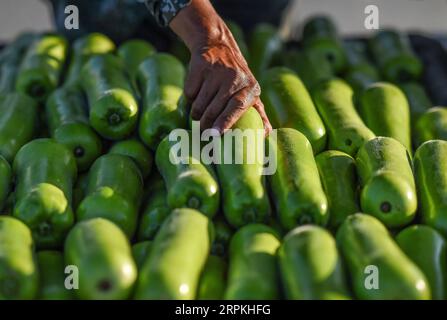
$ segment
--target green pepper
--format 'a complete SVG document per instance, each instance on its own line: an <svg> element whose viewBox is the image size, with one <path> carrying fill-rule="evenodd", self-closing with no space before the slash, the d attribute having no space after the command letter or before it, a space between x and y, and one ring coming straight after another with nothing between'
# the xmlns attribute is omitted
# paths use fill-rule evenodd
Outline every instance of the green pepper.
<svg viewBox="0 0 447 320"><path fill-rule="evenodd" d="M425 142L431 140L447 140L447 107L434 107L429 109L419 117L416 123L414 130L414 138L416 145L420 145Z"/></svg>
<svg viewBox="0 0 447 320"><path fill-rule="evenodd" d="M395 139L387 137L377 137L365 143L359 151L356 160L361 189L360 200L362 210L376 217L388 227L396 227L403 226L411 222L415 217L417 206L416 189L412 169L412 165L410 155L404 146Z"/></svg>
<svg viewBox="0 0 447 320"><path fill-rule="evenodd" d="M0 155L4 157L8 162L12 163L18 151L21 147L32 139L37 128L37 105L34 100L27 96L20 93L11 93L0 97Z"/></svg>
<svg viewBox="0 0 447 320"><path fill-rule="evenodd" d="M211 253L218 256L225 257L227 254L230 241L233 235L233 231L223 218L219 217L214 221L215 231L215 237L211 249Z"/></svg>
<svg viewBox="0 0 447 320"><path fill-rule="evenodd" d="M357 299L377 300L418 300L430 299L431 295L427 280L422 272L404 253L395 242L383 224L371 215L358 213L348 217L337 231L336 240L341 253L346 263L353 291Z"/></svg>
<svg viewBox="0 0 447 320"><path fill-rule="evenodd" d="M151 149L155 150L162 139L170 133L174 129L187 127L187 111L179 101L182 94L185 74L185 70L181 62L171 55L163 53L157 53L148 58L139 66L137 74L137 84L142 97L142 107L141 116L139 124L139 134L142 141Z"/></svg>
<svg viewBox="0 0 447 320"><path fill-rule="evenodd" d="M281 128L276 131L276 135L269 136L269 154L273 154L277 169L273 175L268 176L272 195L272 199L275 204L277 213L282 226L287 230L291 230L294 226L310 223L326 226L329 218L327 208L327 199L322 186L319 175L318 170L309 140L299 131L289 128Z"/></svg>
<svg viewBox="0 0 447 320"><path fill-rule="evenodd" d="M266 225L258 224L249 224L239 229L233 236L230 244L229 255L228 283L224 298L231 300L271 300L280 298L279 283L279 279L277 270L276 251L280 245L280 241L275 231Z"/></svg>
<svg viewBox="0 0 447 320"><path fill-rule="evenodd" d="M370 50L375 60L386 80L393 82L404 82L418 79L421 75L423 70L423 66L421 62L412 50L410 42L407 35L393 30L380 30L374 37L369 40L369 44Z"/></svg>
<svg viewBox="0 0 447 320"><path fill-rule="evenodd" d="M118 154L107 154L98 158L93 164L89 171L88 182L86 190L86 196L80 204L76 212L77 219L78 221L90 219L94 217L100 217L108 219L118 225L130 239L132 237L136 229L139 207L142 199L143 185L143 180L139 169L132 159L126 156Z"/></svg>
<svg viewBox="0 0 447 320"><path fill-rule="evenodd" d="M264 156L264 128L263 123L257 111L253 108L249 108L232 127L233 131L227 133L220 137L220 145L221 147L219 164L215 164L222 191L222 207L226 220L234 227L240 227L246 224L254 222L267 222L271 209L265 185L265 176L262 175L263 164L259 156ZM244 133L250 135L252 139L243 139ZM228 159L228 154L232 155L232 159ZM224 150L232 146L232 150Z"/></svg>
<svg viewBox="0 0 447 320"><path fill-rule="evenodd" d="M428 226L420 225L413 225L401 231L396 238L397 243L403 251L421 270L425 274L431 290L432 295L432 299L438 300L442 300L446 298L447 290L447 246L446 242L440 233Z"/></svg>
<svg viewBox="0 0 447 320"><path fill-rule="evenodd" d="M61 36L53 34L46 34L36 39L29 47L21 63L16 82L16 90L26 94L34 98L40 102L44 102L50 93L56 89L59 83L63 69L64 64L67 57L68 45L66 40Z"/></svg>
<svg viewBox="0 0 447 320"><path fill-rule="evenodd" d="M114 154L120 154L128 156L137 164L142 174L143 179L147 178L151 172L153 163L153 157L151 153L145 146L143 143L136 139L128 139L117 142L109 149L109 153Z"/></svg>
<svg viewBox="0 0 447 320"><path fill-rule="evenodd" d="M334 150L329 150L323 152L316 156L316 161L322 182L328 200L329 222L330 229L336 230L343 221L350 215L360 211L357 190L357 183L356 164L354 159L349 155L343 152Z"/></svg>
<svg viewBox="0 0 447 320"><path fill-rule="evenodd" d="M201 275L199 284L198 288L197 299L200 300L221 300L224 295L226 284L226 263L221 257L210 255L206 263Z"/></svg>
<svg viewBox="0 0 447 320"><path fill-rule="evenodd" d="M262 92L261 98L264 104L268 116L274 128L293 128L303 133L312 145L313 150L316 154L323 150L326 144L326 130L308 91L297 75L289 69L282 67L276 67L265 71L261 80Z"/></svg>
<svg viewBox="0 0 447 320"><path fill-rule="evenodd" d="M72 48L72 57L68 67L67 75L64 82L64 86L79 86L81 70L84 65L92 56L97 55L111 53L115 50L115 45L111 39L104 35L99 33L91 33L74 41Z"/></svg>
<svg viewBox="0 0 447 320"><path fill-rule="evenodd" d="M207 217L194 209L183 208L174 210L165 221L153 241L150 253L140 271L135 297L137 299L173 299L177 300L184 299L190 300L195 298L201 274L206 262L214 235L214 231L212 223Z"/></svg>
<svg viewBox="0 0 447 320"><path fill-rule="evenodd" d="M132 247L132 254L138 268L140 270L144 262L147 258L150 252L150 250L152 246L152 241L144 241L136 243Z"/></svg>
<svg viewBox="0 0 447 320"><path fill-rule="evenodd" d="M332 300L349 299L349 295L345 278L343 272L341 258L337 249L335 240L330 233L321 227L310 225L296 227L286 235L283 242L278 250L279 265L282 281L287 299L304 300Z"/></svg>
<svg viewBox="0 0 447 320"><path fill-rule="evenodd" d="M343 71L346 66L346 58L343 46L341 41L339 38L337 29L333 21L328 16L316 16L311 18L304 24L302 38L303 46L314 55L319 55L327 59L331 65L335 73L339 73Z"/></svg>
<svg viewBox="0 0 447 320"><path fill-rule="evenodd" d="M8 196L10 193L12 185L11 183L12 181L12 172L10 164L0 155L0 212L2 211L5 206Z"/></svg>
<svg viewBox="0 0 447 320"><path fill-rule="evenodd" d="M367 126L378 136L384 136L393 138L402 143L411 154L412 147L411 138L410 111L407 99L402 91L396 86L390 83L378 82L368 87L362 94L360 98L360 106L359 104L360 113Z"/></svg>
<svg viewBox="0 0 447 320"><path fill-rule="evenodd" d="M20 149L14 161L13 168L16 184L15 194L16 202L13 215L24 222L30 227L38 248L51 248L61 246L66 234L73 224L74 220L72 209L72 190L77 174L76 163L71 152L64 146L50 139L37 139L30 142Z"/></svg>
<svg viewBox="0 0 447 320"><path fill-rule="evenodd" d="M263 72L268 68L269 68L275 55L281 51L282 44L277 29L273 25L262 23L257 25L251 33L249 43L250 68L255 77L261 77Z"/></svg>
<svg viewBox="0 0 447 320"><path fill-rule="evenodd" d="M34 245L31 233L28 227L20 221L14 218L5 216L0 216L0 300L11 300L16 299L20 300L27 299L35 299L38 289L38 270L34 253Z"/></svg>
<svg viewBox="0 0 447 320"><path fill-rule="evenodd" d="M166 184L167 192L167 204L172 209L184 207L188 207L199 211L211 218L215 215L219 207L220 194L218 182L213 169L210 165L206 165L199 159L192 154L185 155L176 159L175 145L183 142L171 141L169 137L165 137L158 146L156 153L156 161L157 167ZM193 144L191 132L187 131L187 138ZM172 163L176 161L179 163Z"/></svg>
<svg viewBox="0 0 447 320"><path fill-rule="evenodd" d="M403 91L406 96L409 103L412 125L414 125L417 121L427 110L433 106L433 104L425 89L422 85L417 82L408 82L399 84L400 89Z"/></svg>
<svg viewBox="0 0 447 320"><path fill-rule="evenodd" d="M5 94L10 93L15 91L15 81L18 70L18 65L16 65L8 61L3 64L0 65L0 94Z"/></svg>
<svg viewBox="0 0 447 320"><path fill-rule="evenodd" d="M129 241L121 230L113 223L106 219L100 218L95 218L84 221L78 222L70 231L66 239L64 250L66 264L77 266L79 273L79 286L75 293L79 299L96 299L101 300L124 299L128 298L131 293L137 277L137 268L133 258Z"/></svg>
<svg viewBox="0 0 447 320"><path fill-rule="evenodd" d="M102 147L101 141L97 134L89 125L84 98L81 92L75 89L60 88L53 92L48 99L46 105L46 115L48 127L52 137L58 142L64 145L72 151L77 163L78 169L81 171L88 169L95 159L100 155Z"/></svg>
<svg viewBox="0 0 447 320"><path fill-rule="evenodd" d="M160 176L156 178L151 178L148 183L149 185L146 198L145 196L146 202L140 215L137 239L142 240L152 240L158 232L162 224L171 211L167 204L167 194L165 185L163 180Z"/></svg>
<svg viewBox="0 0 447 320"><path fill-rule="evenodd" d="M71 289L66 288L65 283L67 274L65 274L65 266L64 257L62 253L58 251L41 251L37 253L37 259L40 277L38 298L42 300L71 300L73 297L75 288Z"/></svg>
<svg viewBox="0 0 447 320"><path fill-rule="evenodd" d="M89 116L90 124L99 134L105 138L114 140L121 139L131 134L136 125L138 116L138 104L134 95L134 91L125 72L125 67L123 61L118 57L108 54L94 56L85 63L82 69L80 80L83 89L87 95L89 107Z"/></svg>
<svg viewBox="0 0 447 320"><path fill-rule="evenodd" d="M79 206L79 205L84 198L85 198L87 186L88 184L88 172L85 172L78 175L76 182L73 189L73 209L76 211Z"/></svg>
<svg viewBox="0 0 447 320"><path fill-rule="evenodd" d="M414 166L415 176L417 184L418 198L420 206L419 210L423 223L431 226L438 230L445 236L447 236L447 142L440 140L432 140L424 143L416 150L414 158Z"/></svg>

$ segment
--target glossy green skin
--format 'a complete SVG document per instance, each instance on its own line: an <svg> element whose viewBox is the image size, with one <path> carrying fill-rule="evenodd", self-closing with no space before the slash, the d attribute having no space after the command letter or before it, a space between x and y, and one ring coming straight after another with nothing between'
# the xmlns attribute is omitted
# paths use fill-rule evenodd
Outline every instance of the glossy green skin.
<svg viewBox="0 0 447 320"><path fill-rule="evenodd" d="M126 73L123 61L118 57L108 54L95 56L88 60L82 68L80 80L84 91L87 95L89 107L89 120L90 124L99 134L105 138L113 140L122 139L131 134L137 123L138 115L138 104L134 95L134 91Z"/></svg>
<svg viewBox="0 0 447 320"><path fill-rule="evenodd" d="M420 204L419 210L423 223L431 226L438 230L445 236L447 235L447 142L440 140L432 140L424 143L416 150L414 158L414 166L415 176L418 188L418 197Z"/></svg>
<svg viewBox="0 0 447 320"><path fill-rule="evenodd" d="M8 162L12 163L17 152L22 146L32 139L37 128L36 124L37 120L37 105L35 101L27 96L20 93L13 93L4 96L0 96L0 108L2 111L0 114L0 155L4 157Z"/></svg>
<svg viewBox="0 0 447 320"><path fill-rule="evenodd" d="M282 46L278 31L273 25L262 23L256 26L252 32L249 41L249 54L250 58L249 65L251 70L256 78L261 77L263 73L270 65L273 59L274 55L280 51Z"/></svg>
<svg viewBox="0 0 447 320"><path fill-rule="evenodd" d="M156 236L149 255L141 268L135 295L135 299L164 300L188 300L195 299L201 273L207 260L214 235L214 229L212 223L206 216L195 210L186 208L174 210L165 221Z"/></svg>
<svg viewBox="0 0 447 320"><path fill-rule="evenodd" d="M39 280L39 289L38 298L42 300L70 300L74 298L74 293L75 289L71 290L65 288L65 281L67 274L65 274L65 269L66 265L64 259L63 253L56 251L41 251L37 253L37 263L38 263L40 279Z"/></svg>
<svg viewBox="0 0 447 320"><path fill-rule="evenodd" d="M319 55L315 55L305 50L299 51L295 50L291 50L285 54L285 65L295 71L303 82L308 90L310 90L321 81L330 79L334 77L334 76L331 64L323 57Z"/></svg>
<svg viewBox="0 0 447 320"><path fill-rule="evenodd" d="M263 75L261 82L262 90L261 98L263 102L268 116L274 128L293 128L303 133L311 143L315 154L323 150L326 144L326 130L308 91L298 76L292 70L282 67L276 67L266 71Z"/></svg>
<svg viewBox="0 0 447 320"><path fill-rule="evenodd" d="M359 151L356 158L357 170L360 180L361 191L360 200L362 210L376 217L390 228L403 226L412 221L415 216L417 207L417 202L414 178L412 171L411 159L405 147L395 139L386 137L378 137L366 143Z"/></svg>
<svg viewBox="0 0 447 320"><path fill-rule="evenodd" d="M360 211L357 189L357 183L356 164L354 159L347 154L340 151L333 150L329 150L321 153L315 158L322 183L328 200L329 227L335 231L343 221L350 215Z"/></svg>
<svg viewBox="0 0 447 320"><path fill-rule="evenodd" d="M13 215L28 225L32 232L38 248L52 248L60 246L74 221L74 216L72 210L72 191L77 173L76 163L72 154L67 148L51 139L37 139L30 142L20 149L14 161L13 168L16 183L15 196L16 201Z"/></svg>
<svg viewBox="0 0 447 320"><path fill-rule="evenodd" d="M0 64L0 94L5 94L10 93L15 91L15 82L17 73L19 68L18 64L14 64L13 62L7 61L6 63Z"/></svg>
<svg viewBox="0 0 447 320"><path fill-rule="evenodd" d="M247 62L251 61L250 60L250 55L247 43L246 43L243 30L241 28L236 22L226 20L225 22L230 31L234 38L242 54Z"/></svg>
<svg viewBox="0 0 447 320"><path fill-rule="evenodd" d="M88 172L85 172L78 175L76 182L73 189L73 206L72 206L75 212L76 212L77 209L82 200L85 198L86 191L88 183Z"/></svg>
<svg viewBox="0 0 447 320"><path fill-rule="evenodd" d="M215 232L215 237L211 249L211 254L222 257L226 257L230 241L233 235L233 231L223 218L218 218L214 220Z"/></svg>
<svg viewBox="0 0 447 320"><path fill-rule="evenodd" d="M294 229L286 235L283 242L278 250L279 267L285 292L286 298L294 300L333 300L348 299L349 295L341 264L341 258L337 250L336 244L335 240L330 233L321 227L310 225L306 225Z"/></svg>
<svg viewBox="0 0 447 320"><path fill-rule="evenodd" d="M0 216L0 300L14 300L35 299L38 289L38 271L35 259L33 239L30 231L27 226L20 221L14 218L5 216Z"/></svg>
<svg viewBox="0 0 447 320"><path fill-rule="evenodd" d="M432 295L432 299L438 300L442 300L446 298L447 290L447 246L446 242L440 233L430 227L422 225L413 225L401 231L396 238L397 243L403 251L420 269L425 275L430 287Z"/></svg>
<svg viewBox="0 0 447 320"><path fill-rule="evenodd" d="M404 82L418 79L423 71L422 63L414 53L412 49L407 35L398 32L394 30L382 30L369 40L369 44L370 50L385 79L392 82Z"/></svg>
<svg viewBox="0 0 447 320"><path fill-rule="evenodd" d="M249 224L239 229L233 236L230 244L229 255L228 283L224 298L228 300L271 300L280 298L279 281L276 257L276 252L280 245L280 241L275 231L271 228L265 225L259 224Z"/></svg>
<svg viewBox="0 0 447 320"><path fill-rule="evenodd" d="M427 93L425 89L422 85L417 82L408 82L399 84L400 89L403 91L407 98L409 104L411 116L413 126L421 115L422 116L427 110L433 106L433 104Z"/></svg>
<svg viewBox="0 0 447 320"><path fill-rule="evenodd" d="M10 59L14 59L14 61L19 62L32 42L36 39L38 35L32 32L25 32L20 34L16 39L5 47L0 51L0 64L7 63Z"/></svg>
<svg viewBox="0 0 447 320"><path fill-rule="evenodd" d="M155 53L156 49L149 42L139 39L131 39L121 44L117 51L118 56L122 58L126 67L127 72L132 78L135 76L139 66L144 60Z"/></svg>
<svg viewBox="0 0 447 320"><path fill-rule="evenodd" d="M78 266L79 272L79 289L75 290L75 293L79 299L100 300L124 299L128 298L137 279L137 268L132 255L130 244L123 232L113 223L106 219L100 218L95 218L84 221L78 222L71 230L67 237L64 250L66 264Z"/></svg>
<svg viewBox="0 0 447 320"><path fill-rule="evenodd" d="M417 146L427 141L432 140L447 140L447 107L434 107L429 109L424 113L420 116L416 123L414 131L414 139Z"/></svg>
<svg viewBox="0 0 447 320"><path fill-rule="evenodd" d="M138 269L142 269L140 268L142 267L144 262L148 256L150 252L152 245L152 241L144 241L136 243L132 247L132 254L135 262L136 262Z"/></svg>
<svg viewBox="0 0 447 320"><path fill-rule="evenodd" d="M4 207L6 203L7 198L10 193L12 185L12 172L11 167L7 161L1 156L0 157L0 212Z"/></svg>
<svg viewBox="0 0 447 320"><path fill-rule="evenodd" d="M320 180L317 166L312 152L312 148L309 142L303 134L296 130L289 128L282 128L277 130L276 137L272 135L268 139L270 151L273 155L277 165L277 169L273 175L268 176L273 201L275 204L277 214L282 225L286 230L290 230L298 225L311 223L325 226L329 218L327 207L327 199Z"/></svg>
<svg viewBox="0 0 447 320"><path fill-rule="evenodd" d="M116 154L120 154L128 156L137 164L142 174L143 179L147 178L151 172L153 163L153 156L143 143L136 139L128 139L117 142L109 149L109 153Z"/></svg>
<svg viewBox="0 0 447 320"><path fill-rule="evenodd" d="M29 47L22 61L16 82L16 91L29 95L40 102L44 102L50 93L55 90L59 83L65 61L67 57L68 45L67 41L61 36L53 34L47 34L36 39Z"/></svg>
<svg viewBox="0 0 447 320"><path fill-rule="evenodd" d="M220 194L218 182L212 167L204 164L192 154L183 159L174 159L179 161L183 161L187 162L175 164L171 162L171 157L175 158L177 153L173 147L179 142L175 141L170 142L169 137L165 137L158 146L155 158L157 167L166 184L167 192L167 203L171 209L186 207L198 210L206 215L210 218L214 216L219 208L219 203ZM192 136L190 131L188 138Z"/></svg>
<svg viewBox="0 0 447 320"><path fill-rule="evenodd" d="M171 211L168 206L167 201L167 193L163 178L149 181L149 191L146 197L146 202L140 215L138 234L137 236L139 240L153 240L153 239L159 230L162 224Z"/></svg>
<svg viewBox="0 0 447 320"><path fill-rule="evenodd" d="M366 126L358 114L353 104L352 100L353 92L347 83L339 79L332 79L334 80L325 81L321 83L313 90L312 95L320 115L324 122L328 133L328 148L345 152L352 156L356 154L357 150L367 141L375 137L374 133Z"/></svg>
<svg viewBox="0 0 447 320"><path fill-rule="evenodd" d="M338 247L346 263L354 294L358 299L375 300L421 300L430 299L431 295L427 280L422 272L403 252L394 241L385 227L380 221L369 215L358 213L348 217L338 230L336 238ZM379 289L367 289L365 285L368 275L373 275L369 272L365 272L365 268L372 265L378 267Z"/></svg>
<svg viewBox="0 0 447 320"><path fill-rule="evenodd" d="M306 22L303 28L303 44L306 49L312 52L312 54L320 55L328 60L333 68L334 72L339 73L346 67L346 58L343 46L337 34L337 30L335 24L331 21L329 17L323 16L316 16Z"/></svg>
<svg viewBox="0 0 447 320"><path fill-rule="evenodd" d="M228 223L234 227L240 227L248 223L261 222L266 222L270 214L270 206L266 188L265 187L265 178L262 174L262 165L259 159L255 159L257 154L264 155L264 151L257 148L264 148L264 138L262 134L262 143L259 141L260 135L255 131L256 137L252 143L236 143L236 139L227 133L220 138L221 152L220 164L216 164L216 168L222 192L222 206L224 214ZM264 129L263 123L257 111L253 108L249 108L232 127L233 131L236 129L244 130L249 129L248 133L253 134L252 130L260 130L261 134ZM225 159L225 136L233 148L232 153L233 157L229 163ZM242 163L236 163L236 159L242 159ZM248 155L252 156L251 163L249 161ZM240 144L240 148L235 147Z"/></svg>
<svg viewBox="0 0 447 320"><path fill-rule="evenodd" d="M102 54L113 53L115 50L115 45L111 39L104 35L99 33L91 33L74 41L72 48L72 57L68 69L67 75L63 86L78 86L80 85L79 81L82 68L84 65L92 56Z"/></svg>
<svg viewBox="0 0 447 320"><path fill-rule="evenodd" d="M171 55L163 53L159 53L153 55L147 59L139 66L137 74L137 84L143 100L140 122L139 123L139 134L142 141L151 149L155 150L162 139L175 129L187 127L187 111L179 101L183 91L185 70L181 62Z"/></svg>
<svg viewBox="0 0 447 320"><path fill-rule="evenodd" d="M378 136L392 137L402 143L411 154L412 147L411 142L411 136L410 111L408 102L403 92L396 86L390 83L380 82L371 85L364 91L361 97L360 109L360 113L367 126Z"/></svg>
<svg viewBox="0 0 447 320"><path fill-rule="evenodd" d="M224 259L218 256L210 255L206 263L200 279L197 296L197 300L222 300L225 292L226 284L226 263Z"/></svg>
<svg viewBox="0 0 447 320"><path fill-rule="evenodd" d="M120 227L129 238L135 233L138 216L138 212L142 197L143 187L143 180L139 169L132 159L126 156L118 154L107 154L98 158L93 164L89 171L88 182L86 190L86 196L80 204L76 212L76 216L78 221L90 219L96 217L106 218L115 223Z"/></svg>
<svg viewBox="0 0 447 320"><path fill-rule="evenodd" d="M72 151L77 163L79 171L87 170L93 162L101 153L102 147L102 143L96 132L90 127L85 104L84 98L79 90L74 89L60 88L53 92L47 100L45 109L47 122L51 136L58 142L64 145Z"/></svg>

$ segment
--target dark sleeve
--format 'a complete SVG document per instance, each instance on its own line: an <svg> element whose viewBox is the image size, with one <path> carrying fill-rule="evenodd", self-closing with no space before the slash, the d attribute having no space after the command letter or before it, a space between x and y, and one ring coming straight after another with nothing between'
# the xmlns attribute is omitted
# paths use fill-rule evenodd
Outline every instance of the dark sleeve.
<svg viewBox="0 0 447 320"><path fill-rule="evenodd" d="M149 10L154 17L158 24L162 26L168 26L169 22L174 18L179 11L190 4L192 0L145 0L146 5Z"/></svg>

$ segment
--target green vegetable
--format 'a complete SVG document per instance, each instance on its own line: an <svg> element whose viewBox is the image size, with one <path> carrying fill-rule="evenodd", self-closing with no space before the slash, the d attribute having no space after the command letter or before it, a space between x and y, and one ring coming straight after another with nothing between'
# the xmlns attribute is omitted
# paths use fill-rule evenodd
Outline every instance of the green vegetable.
<svg viewBox="0 0 447 320"><path fill-rule="evenodd" d="M212 244L211 251L212 254L217 256L224 257L227 255L229 245L231 238L233 235L233 231L224 219L220 217L214 220L215 232L215 236L214 240Z"/></svg>
<svg viewBox="0 0 447 320"><path fill-rule="evenodd" d="M40 277L38 298L42 300L69 300L73 299L75 288L69 289L65 287L66 278L70 275L65 273L65 266L64 257L62 253L58 251L41 251L37 253L37 259Z"/></svg>
<svg viewBox="0 0 447 320"><path fill-rule="evenodd" d="M411 143L410 112L408 102L403 92L396 86L392 84L383 82L379 82L368 87L363 93L361 97L360 112L365 123L376 135L381 136L391 137L402 143L410 153L412 148Z"/></svg>
<svg viewBox="0 0 447 320"><path fill-rule="evenodd" d="M439 140L432 140L424 143L416 150L414 158L414 168L417 185L420 215L423 223L431 226L447 236L447 142Z"/></svg>
<svg viewBox="0 0 447 320"><path fill-rule="evenodd" d="M277 129L276 136L269 136L269 154L273 154L277 169L274 174L269 176L269 180L273 199L279 219L283 227L288 230L293 229L295 226L310 223L326 226L329 218L327 210L327 199L324 193L311 145L304 135L298 131L290 128Z"/></svg>
<svg viewBox="0 0 447 320"><path fill-rule="evenodd" d="M15 299L19 300L30 299L34 299L37 293L38 287L38 271L35 259L33 241L31 233L27 226L20 221L14 218L0 215L0 300L11 300Z"/></svg>
<svg viewBox="0 0 447 320"><path fill-rule="evenodd" d="M434 107L429 109L419 117L416 123L414 131L414 138L416 145L420 145L426 141L438 139L441 140L447 140L447 107Z"/></svg>
<svg viewBox="0 0 447 320"><path fill-rule="evenodd" d="M24 222L31 230L38 248L53 248L62 245L65 236L73 224L74 220L72 209L72 191L77 173L76 163L71 152L64 146L51 139L37 139L30 142L20 149L14 161L13 168L16 184L15 192L16 202L13 215Z"/></svg>
<svg viewBox="0 0 447 320"><path fill-rule="evenodd" d="M208 258L201 276L198 288L197 299L202 300L222 300L225 291L226 283L226 263L221 257L210 255Z"/></svg>
<svg viewBox="0 0 447 320"><path fill-rule="evenodd" d="M268 116L274 128L293 128L301 132L308 138L312 145L314 152L318 153L323 150L326 144L326 131L322 121L306 88L296 74L287 68L281 67L278 67L267 70L263 75L261 83L263 89L261 98L264 104Z"/></svg>
<svg viewBox="0 0 447 320"><path fill-rule="evenodd" d="M18 151L21 147L32 139L37 128L37 105L33 99L21 93L11 93L4 96L0 95L0 155L4 157L8 162L12 163Z"/></svg>
<svg viewBox="0 0 447 320"><path fill-rule="evenodd" d="M432 299L441 300L445 299L447 291L447 249L446 242L440 233L430 227L422 225L413 225L400 232L396 237L396 241L405 254L416 264L425 275L430 287L432 295Z"/></svg>
<svg viewBox="0 0 447 320"><path fill-rule="evenodd" d="M275 55L281 51L282 44L277 29L273 25L263 23L256 25L250 36L249 43L250 68L256 78L261 77L264 71L269 68Z"/></svg>
<svg viewBox="0 0 447 320"><path fill-rule="evenodd" d="M139 270L142 266L144 262L148 256L150 252L150 250L152 246L152 241L144 241L136 243L132 247L132 254L135 261Z"/></svg>
<svg viewBox="0 0 447 320"><path fill-rule="evenodd" d="M12 172L10 164L0 155L0 212L5 207L8 196L10 193L12 185Z"/></svg>
<svg viewBox="0 0 447 320"><path fill-rule="evenodd" d="M157 167L166 184L167 192L167 203L171 209L186 207L198 210L209 217L213 217L216 213L219 207L219 196L220 198L219 186L212 167L204 164L192 154L185 155L181 158L176 156L175 145L183 142L171 141L168 136L162 140L157 149L156 154L156 161ZM188 138L193 144L191 132L188 132ZM177 165L173 161L179 162Z"/></svg>
<svg viewBox="0 0 447 320"><path fill-rule="evenodd" d="M249 108L235 124L232 128L234 132L229 132L222 136L220 142L221 149L220 156L220 163L216 165L217 172L222 192L222 206L225 217L231 226L238 227L253 222L266 222L270 213L270 206L265 186L265 178L262 174L262 163L264 152L264 130L263 123L257 111L253 108ZM232 147L232 159L228 159L229 151L225 152L229 145ZM252 139L242 139L245 132ZM225 140L227 140L227 145L225 148ZM235 131L239 129L242 131Z"/></svg>
<svg viewBox="0 0 447 320"><path fill-rule="evenodd" d="M87 186L88 184L88 172L84 172L84 173L78 175L76 182L73 189L73 209L76 211L79 206L79 205L84 198L85 198Z"/></svg>
<svg viewBox="0 0 447 320"><path fill-rule="evenodd" d="M71 230L67 237L64 250L66 264L77 266L79 273L79 289L75 290L77 297L81 299L97 299L99 300L124 299L128 298L132 291L133 286L137 278L137 271L135 263L133 259L130 245L124 233L113 223L108 220L101 218L95 218L77 223Z"/></svg>
<svg viewBox="0 0 447 320"><path fill-rule="evenodd" d="M410 110L412 123L414 125L417 121L427 110L433 106L433 104L426 91L424 87L420 84L416 82L408 82L399 84L400 89L403 91L406 96L409 103Z"/></svg>
<svg viewBox="0 0 447 320"><path fill-rule="evenodd" d="M139 124L139 134L142 141L151 149L155 150L162 139L169 134L172 130L180 128L186 128L187 124L187 111L179 101L182 94L185 74L184 68L180 61L173 56L168 54L160 53L153 55L147 59L139 66L137 74L137 84L142 96L142 105L141 118Z"/></svg>
<svg viewBox="0 0 447 320"><path fill-rule="evenodd" d="M376 217L389 227L396 227L403 226L412 221L415 216L417 204L415 185L412 169L410 156L404 146L395 139L386 137L377 137L366 143L359 151L356 159L357 165L357 169L360 179L361 191L360 200L362 210Z"/></svg>
<svg viewBox="0 0 447 320"><path fill-rule="evenodd" d="M279 280L277 270L276 252L280 244L278 237L273 229L265 225L259 224L250 224L243 227L236 232L233 237L230 244L228 278L228 283L224 298L230 300L269 300L278 299L280 295L278 284Z"/></svg>
<svg viewBox="0 0 447 320"><path fill-rule="evenodd" d="M96 133L89 125L84 98L79 90L75 89L60 88L53 92L48 99L46 105L46 117L48 126L52 137L58 142L64 145L71 150L76 160L79 171L87 170L96 158L101 154L102 144L100 139Z"/></svg>
<svg viewBox="0 0 447 320"><path fill-rule="evenodd" d="M153 163L153 157L149 150L147 150L143 143L136 139L128 139L117 142L110 148L109 153L114 154L120 154L128 156L137 164L142 174L143 179L147 178L151 172Z"/></svg>
<svg viewBox="0 0 447 320"><path fill-rule="evenodd" d="M184 208L172 211L157 234L151 248L151 252L141 268L136 291L135 298L140 299L173 299L177 300L184 299L195 299L201 273L205 265L210 249L214 234L213 225L207 217L196 210Z"/></svg>
<svg viewBox="0 0 447 320"><path fill-rule="evenodd" d="M357 150L367 141L374 138L374 134L371 130L367 128L358 114L353 104L352 100L353 92L347 83L339 79L335 79L321 82L314 90L312 95L318 110L325 124L328 135L328 148L345 152L352 156L356 154Z"/></svg>
<svg viewBox="0 0 447 320"><path fill-rule="evenodd" d="M44 102L50 93L56 89L59 84L65 61L67 57L68 45L66 40L61 36L53 34L46 34L34 40L27 50L25 55L21 63L19 71L17 75L16 86L17 91L28 95L40 102Z"/></svg>
<svg viewBox="0 0 447 320"><path fill-rule="evenodd" d="M356 164L354 159L347 154L340 151L333 150L329 150L321 153L315 158L324 189L328 200L329 222L330 229L336 230L343 221L350 215L360 211L357 190L357 185Z"/></svg>
<svg viewBox="0 0 447 320"><path fill-rule="evenodd" d="M338 253L335 240L330 233L321 227L310 225L306 225L294 229L287 234L278 251L279 265L281 275L287 299L306 300L333 300L348 299L349 295L341 264L341 258Z"/></svg>
<svg viewBox="0 0 447 320"><path fill-rule="evenodd" d="M347 218L337 232L337 244L346 263L355 296L359 299L376 300L409 300L430 299L430 290L425 276L414 263L410 261L390 236L388 231L380 221L369 215L357 213Z"/></svg>
<svg viewBox="0 0 447 320"><path fill-rule="evenodd" d="M105 154L97 159L90 168L87 187L85 192L86 196L80 204L76 212L77 220L80 221L98 217L105 218L117 224L130 239L132 237L136 229L139 207L141 202L143 189L143 180L139 169L132 159L126 156L118 154Z"/></svg>
<svg viewBox="0 0 447 320"><path fill-rule="evenodd" d="M88 60L83 67L80 78L81 84L83 89L87 95L89 107L89 115L90 125L103 137L114 140L121 139L131 134L136 125L138 116L138 104L134 95L133 89L125 72L125 67L123 61L119 58L110 54L95 56Z"/></svg>
<svg viewBox="0 0 447 320"><path fill-rule="evenodd" d="M369 46L372 54L383 75L388 81L395 82L404 82L418 79L422 72L423 67L421 62L414 53L412 49L407 35L398 32L394 30L381 30L374 37L369 40Z"/></svg>

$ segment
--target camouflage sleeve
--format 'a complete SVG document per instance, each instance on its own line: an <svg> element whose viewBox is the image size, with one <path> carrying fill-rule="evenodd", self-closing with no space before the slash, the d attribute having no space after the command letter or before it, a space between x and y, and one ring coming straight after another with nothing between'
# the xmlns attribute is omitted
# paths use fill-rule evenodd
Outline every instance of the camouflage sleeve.
<svg viewBox="0 0 447 320"><path fill-rule="evenodd" d="M179 11L190 4L192 0L144 0L147 7L156 20L159 25L164 26L168 26L169 22L174 18Z"/></svg>

